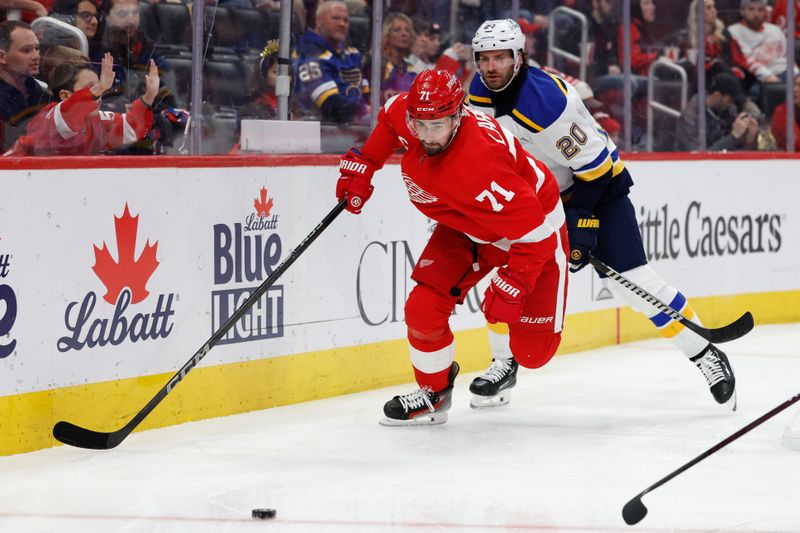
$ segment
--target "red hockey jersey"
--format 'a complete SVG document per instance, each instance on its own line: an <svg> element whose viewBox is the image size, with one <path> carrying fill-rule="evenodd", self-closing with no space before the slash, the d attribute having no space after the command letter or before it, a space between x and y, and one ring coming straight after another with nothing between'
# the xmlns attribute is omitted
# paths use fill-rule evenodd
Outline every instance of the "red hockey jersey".
<svg viewBox="0 0 800 533"><path fill-rule="evenodd" d="M428 156L420 143L409 130L406 121L406 93L388 100L379 113L377 125L362 149L362 154L380 166L399 146L407 149L401 161L401 171L411 202L426 216L467 235L475 242L492 244L510 253L508 267L525 273L536 269L555 252L556 240L548 237L559 231L565 219L559 196L558 184L548 168L524 150L519 141L493 118L483 113L465 108L459 129L451 143L439 154Z"/></svg>
<svg viewBox="0 0 800 533"><path fill-rule="evenodd" d="M61 102L51 104L38 113L28 125L26 134L20 138L4 156L71 155L91 155L137 141L147 133L153 124L153 114L139 98L135 101L128 112L123 114L99 110L100 100L95 100L88 87L75 92L70 98Z"/></svg>

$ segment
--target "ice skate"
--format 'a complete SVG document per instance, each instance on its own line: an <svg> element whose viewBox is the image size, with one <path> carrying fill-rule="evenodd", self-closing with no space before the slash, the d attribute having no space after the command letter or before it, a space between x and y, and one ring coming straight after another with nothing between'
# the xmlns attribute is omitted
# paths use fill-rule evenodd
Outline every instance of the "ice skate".
<svg viewBox="0 0 800 533"><path fill-rule="evenodd" d="M783 432L782 441L786 447L800 450L800 411L794 416L794 417L785 427Z"/></svg>
<svg viewBox="0 0 800 533"><path fill-rule="evenodd" d="M500 406L509 403L511 396L511 389L515 386L518 363L511 357L510 359L494 359L488 369L482 374L473 380L470 386L471 397L470 408L477 409Z"/></svg>
<svg viewBox="0 0 800 533"><path fill-rule="evenodd" d="M709 344L705 350L691 359L703 374L707 381L712 395L718 404L729 406L735 412L737 405L736 401L735 380L734 373L726 355L713 344Z"/></svg>
<svg viewBox="0 0 800 533"><path fill-rule="evenodd" d="M443 390L434 392L427 388L420 388L408 394L396 396L384 405L385 418L379 424L386 426L437 425L446 423L448 417L447 412L452 404L452 392L455 378L460 370L459 366L454 360L450 369L448 386Z"/></svg>

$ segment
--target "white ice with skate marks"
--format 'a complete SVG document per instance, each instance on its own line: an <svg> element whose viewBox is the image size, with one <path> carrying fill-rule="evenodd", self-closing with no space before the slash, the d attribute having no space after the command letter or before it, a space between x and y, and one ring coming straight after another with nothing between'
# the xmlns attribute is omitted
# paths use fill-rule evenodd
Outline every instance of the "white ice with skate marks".
<svg viewBox="0 0 800 533"><path fill-rule="evenodd" d="M469 383L477 373L458 376L448 423L442 426L394 428L378 426L383 403L394 395L411 391L409 385L134 434L115 450L101 452L62 447L0 459L0 531L19 533L52 531L97 532L223 532L256 531L367 532L534 531L574 533L625 531L694 533L699 531L792 533L800 531L800 452L781 446L781 432L796 410L791 408L688 470L642 499L650 512L635 528L623 524L621 506L639 492L800 391L800 325L758 327L744 339L723 346L736 372L740 408L735 414L714 402L699 371L663 339L558 357L538 372L521 369L510 405L478 411L469 408ZM260 521L250 518L251 508L277 508L276 520Z"/></svg>

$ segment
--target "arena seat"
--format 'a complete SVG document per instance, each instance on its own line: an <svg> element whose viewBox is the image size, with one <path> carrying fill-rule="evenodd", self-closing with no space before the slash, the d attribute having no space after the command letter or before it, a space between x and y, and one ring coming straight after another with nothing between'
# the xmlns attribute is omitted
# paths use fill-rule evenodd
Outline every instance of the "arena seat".
<svg viewBox="0 0 800 533"><path fill-rule="evenodd" d="M158 41L168 44L177 44L189 46L191 43L191 29L192 27L190 14L186 5L181 3L159 3L154 6L160 34Z"/></svg>
<svg viewBox="0 0 800 533"><path fill-rule="evenodd" d="M237 107L244 104L247 99L247 89L244 84L244 76L237 62L229 61L206 61L204 65L204 90L205 100L212 104L220 106L232 106Z"/></svg>

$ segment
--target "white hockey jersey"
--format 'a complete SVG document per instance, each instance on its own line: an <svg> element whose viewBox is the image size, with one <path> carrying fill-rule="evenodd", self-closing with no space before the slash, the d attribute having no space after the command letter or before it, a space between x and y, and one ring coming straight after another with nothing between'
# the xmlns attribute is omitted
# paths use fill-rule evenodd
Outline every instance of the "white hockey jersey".
<svg viewBox="0 0 800 533"><path fill-rule="evenodd" d="M493 116L520 140L524 148L547 165L557 179L562 195L572 188L574 179L590 182L611 172L615 178L624 168L616 146L587 110L575 88L561 79L537 68L529 68L521 72L508 88L499 93L489 91L477 75L472 79L467 102L471 107Z"/></svg>

